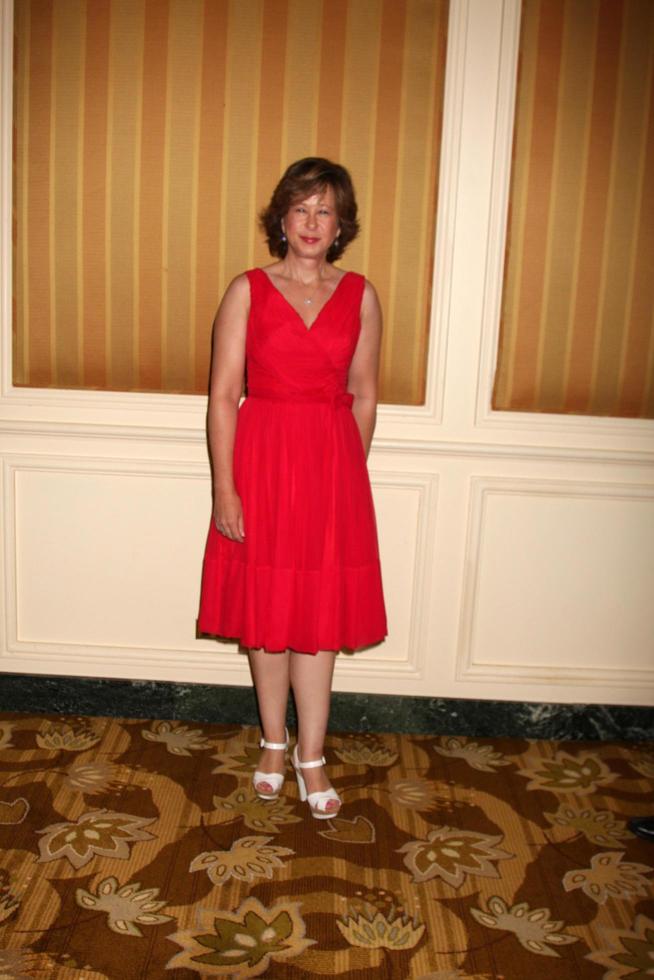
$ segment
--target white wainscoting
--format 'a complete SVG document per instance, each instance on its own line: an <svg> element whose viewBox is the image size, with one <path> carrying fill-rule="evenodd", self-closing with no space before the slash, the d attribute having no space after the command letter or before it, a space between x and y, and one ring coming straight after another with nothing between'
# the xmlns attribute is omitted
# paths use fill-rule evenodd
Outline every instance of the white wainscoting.
<svg viewBox="0 0 654 980"><path fill-rule="evenodd" d="M654 704L654 423L646 421L493 412L490 406L499 322L520 11L520 0L452 0L426 405L419 407L382 406L369 463L377 512L390 633L383 645L338 659L335 688L347 691L570 702ZM204 432L204 398L20 389L11 384L11 85L12 5L0 4L2 38L0 160L0 446L3 514L0 559L0 671L249 684L247 662L235 645L196 638L195 627L202 552L209 519L210 489Z"/></svg>
<svg viewBox="0 0 654 980"><path fill-rule="evenodd" d="M552 682L641 688L654 688L654 664L652 656L654 625L654 487L591 482L530 479L492 479L476 477L472 480L458 675L461 679L545 680Z"/></svg>
<svg viewBox="0 0 654 980"><path fill-rule="evenodd" d="M180 464L38 454L4 457L3 466L5 657L25 669L117 676L126 665L140 677L150 677L152 668L167 679L219 682L231 673L235 683L247 681L247 666L236 644L196 638L195 619L197 614L202 554L210 515L210 481L206 461ZM382 537L382 559L392 578L387 586L390 636L386 643L342 658L343 677L374 676L383 681L420 679L428 640L425 625L433 542L435 479L427 474L373 473L376 511L387 532Z"/></svg>

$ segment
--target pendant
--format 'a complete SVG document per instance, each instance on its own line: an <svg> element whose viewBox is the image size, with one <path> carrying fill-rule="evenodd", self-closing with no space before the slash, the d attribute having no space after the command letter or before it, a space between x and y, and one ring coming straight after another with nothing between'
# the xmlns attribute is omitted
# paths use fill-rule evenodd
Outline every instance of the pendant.
<svg viewBox="0 0 654 980"><path fill-rule="evenodd" d="M304 298L303 302L307 305L311 305L313 301L312 298Z"/></svg>

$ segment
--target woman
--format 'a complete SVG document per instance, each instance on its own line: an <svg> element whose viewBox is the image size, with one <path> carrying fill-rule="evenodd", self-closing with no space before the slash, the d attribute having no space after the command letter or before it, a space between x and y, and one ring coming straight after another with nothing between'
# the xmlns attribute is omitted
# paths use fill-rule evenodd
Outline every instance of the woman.
<svg viewBox="0 0 654 980"><path fill-rule="evenodd" d="M356 198L347 170L322 158L306 158L289 166L260 219L275 263L240 275L229 285L215 317L208 427L213 468L214 510L205 553L199 623L201 632L238 639L247 650L262 723L261 758L253 780L254 790L262 799L276 799L281 792L288 737L285 724L289 687L293 687L298 717L298 739L292 755L302 801L307 799L313 816L323 820L338 813L341 801L325 775L323 753L336 651L379 643L387 633L373 504L366 464L375 424L382 313L373 287L360 275L333 267L358 231ZM238 409L245 372L248 396Z"/></svg>

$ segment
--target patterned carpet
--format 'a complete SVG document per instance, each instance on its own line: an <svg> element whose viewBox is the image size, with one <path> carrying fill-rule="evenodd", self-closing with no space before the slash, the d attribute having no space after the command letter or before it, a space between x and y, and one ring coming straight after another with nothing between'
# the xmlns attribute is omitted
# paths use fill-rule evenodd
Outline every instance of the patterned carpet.
<svg viewBox="0 0 654 980"><path fill-rule="evenodd" d="M360 980L562 980L593 978L642 980L654 976L654 846L629 834L626 818L653 810L654 746L411 735L330 735L326 750L331 778L344 799L343 816L327 821L311 820L290 772L280 801L259 802L249 787L260 735L255 728L159 721L2 714L0 724L0 979L189 980L214 977L302 980L336 976Z"/></svg>

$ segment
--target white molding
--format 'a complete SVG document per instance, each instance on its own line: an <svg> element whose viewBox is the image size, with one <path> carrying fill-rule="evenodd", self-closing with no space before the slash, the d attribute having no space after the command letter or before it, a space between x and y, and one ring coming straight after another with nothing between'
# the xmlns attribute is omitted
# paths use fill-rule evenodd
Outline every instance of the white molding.
<svg viewBox="0 0 654 980"><path fill-rule="evenodd" d="M498 83L488 221L486 262L484 278L480 338L480 349L475 412L476 424L487 417L490 410L499 343L499 334L508 218L517 74L519 51L521 8L521 0L504 0L499 57Z"/></svg>
<svg viewBox="0 0 654 980"><path fill-rule="evenodd" d="M421 412L414 417L401 413L405 420L440 426L443 422L445 394L445 378L449 333L453 329L451 301L453 250L456 228L461 138L463 116L464 86L468 53L467 41L470 0L459 0L450 4L448 19L448 31L439 177L436 210L436 233L432 274L431 314L429 331L425 405ZM380 434L383 439L383 427Z"/></svg>
<svg viewBox="0 0 654 980"><path fill-rule="evenodd" d="M243 675L244 684L249 677L247 664L236 644L203 639L190 646L152 647L129 645L21 640L18 634L17 601L16 476L21 473L64 473L79 476L159 477L210 482L208 468L204 462L106 458L74 455L63 456L21 453L4 455L2 466L2 496L4 531L2 597L6 613L4 647L0 652L0 669L17 672L33 670L39 673L84 673L92 663L94 676L116 676L116 668L128 668L128 675L185 681L188 670L219 681L227 674ZM364 653L338 657L336 688L339 680L358 678L416 681L422 679L427 642L430 587L429 574L433 561L438 476L420 473L371 471L372 487L418 491L419 500L415 539L415 555L409 592L411 597L410 628L404 651L394 659L374 655L374 647ZM215 654L206 644L217 644Z"/></svg>
<svg viewBox="0 0 654 980"><path fill-rule="evenodd" d="M14 474L3 458L2 463L2 524L3 528L2 571L0 578L2 585L2 597L4 632L3 644L0 650L0 665L6 653L11 650L11 646L17 633L17 597L16 590L17 568L17 554L15 516L15 489Z"/></svg>
<svg viewBox="0 0 654 980"><path fill-rule="evenodd" d="M490 683L496 685L529 683L564 688L578 683L590 689L605 687L630 691L647 687L654 692L654 663L651 670L630 669L623 665L613 668L596 666L568 667L557 665L504 663L500 661L476 663L473 656L479 589L480 564L486 506L490 495L549 496L572 498L654 501L654 485L614 482L550 479L491 477L472 475L469 482L470 492L464 566L464 577L460 612L455 674L458 681Z"/></svg>
<svg viewBox="0 0 654 980"><path fill-rule="evenodd" d="M6 469L3 464L0 468L0 527L3 531L0 545L0 663L2 663L3 652L8 649L8 645L11 635L15 633L15 622L9 623L9 611L14 612L16 607L14 591L15 587L15 555L14 526L14 510L7 505L9 499ZM12 575L9 575L9 562L13 558Z"/></svg>
<svg viewBox="0 0 654 980"><path fill-rule="evenodd" d="M594 463L651 467L654 463L654 448L650 451L621 450L616 448L579 448L574 446L522 445L499 443L432 441L412 439L404 441L388 439L379 439L374 448L380 453L387 452L397 456L411 455L444 456L454 458L479 458L530 461L544 461L574 463Z"/></svg>
<svg viewBox="0 0 654 980"><path fill-rule="evenodd" d="M411 438L402 439L380 437L375 439L371 453L373 459L378 454L390 454L396 457L417 456L460 458L484 458L491 459L577 463L597 463L611 465L647 467L654 467L654 441L650 450L593 447L517 444L513 443L460 441L444 439L434 440ZM0 437L19 437L32 442L40 438L54 439L63 445L64 440L94 441L100 449L103 442L122 443L126 446L136 441L159 446L167 444L172 448L181 444L190 447L206 446L206 434L204 429L137 425L127 426L93 423L33 421L20 420L8 422L0 420ZM62 448L61 456L68 455Z"/></svg>
<svg viewBox="0 0 654 980"><path fill-rule="evenodd" d="M594 438L598 437L617 438L624 440L641 440L643 444L654 444L654 419L628 418L548 413L494 411L489 409L486 415L480 416L477 422L477 427L512 433L515 438L523 438L526 432L538 433L550 437L556 435L576 435Z"/></svg>

